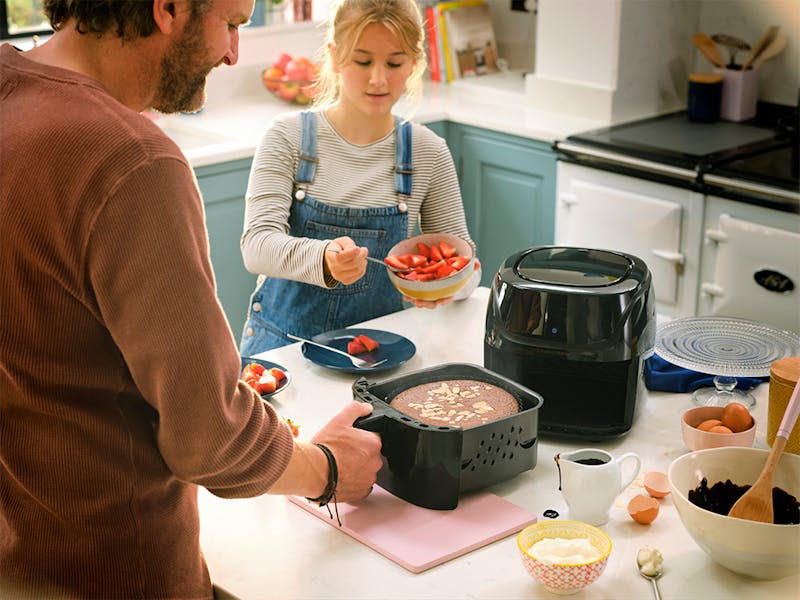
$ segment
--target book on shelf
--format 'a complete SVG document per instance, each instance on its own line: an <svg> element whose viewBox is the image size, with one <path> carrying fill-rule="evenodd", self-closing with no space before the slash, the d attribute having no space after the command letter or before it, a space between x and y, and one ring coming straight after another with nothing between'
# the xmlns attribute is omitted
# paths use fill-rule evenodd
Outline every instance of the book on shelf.
<svg viewBox="0 0 800 600"><path fill-rule="evenodd" d="M426 29L427 53L428 66L430 79L437 82L442 81L442 72L440 64L439 42L437 40L438 33L436 23L436 12L434 4L426 7L424 12Z"/></svg>
<svg viewBox="0 0 800 600"><path fill-rule="evenodd" d="M455 7L443 13L450 67L453 79L465 77L483 75L497 71L497 50L496 43L489 6L482 3L478 4Z"/></svg>
<svg viewBox="0 0 800 600"><path fill-rule="evenodd" d="M454 79L454 67L449 46L448 34L444 14L450 11L468 6L475 6L483 4L484 0L453 0L442 2L425 2L422 7L426 30L426 51L429 67L430 80L447 82Z"/></svg>

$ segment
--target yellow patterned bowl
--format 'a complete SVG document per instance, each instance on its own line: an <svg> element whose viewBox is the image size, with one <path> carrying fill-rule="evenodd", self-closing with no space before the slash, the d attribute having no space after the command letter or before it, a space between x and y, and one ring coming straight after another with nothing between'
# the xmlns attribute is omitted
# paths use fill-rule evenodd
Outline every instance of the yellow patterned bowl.
<svg viewBox="0 0 800 600"><path fill-rule="evenodd" d="M517 537L518 548L525 568L532 577L552 593L562 595L574 594L598 579L605 570L612 547L611 539L601 529L582 522L569 520L549 520L530 525L521 531ZM528 550L537 542L546 538L576 539L581 538L588 539L591 544L600 553L600 557L592 561L576 564L561 564L535 558Z"/></svg>
<svg viewBox="0 0 800 600"><path fill-rule="evenodd" d="M440 241L444 241L456 250L457 254L468 258L468 264L450 276L440 279L422 280L409 280L386 268L391 282L398 291L406 296L419 300L428 301L434 301L453 296L461 290L468 282L474 272L475 255L472 247L468 242L456 236L442 233L432 233L419 235L400 242L389 251L388 256L399 256L418 253L417 243L421 243L429 246Z"/></svg>

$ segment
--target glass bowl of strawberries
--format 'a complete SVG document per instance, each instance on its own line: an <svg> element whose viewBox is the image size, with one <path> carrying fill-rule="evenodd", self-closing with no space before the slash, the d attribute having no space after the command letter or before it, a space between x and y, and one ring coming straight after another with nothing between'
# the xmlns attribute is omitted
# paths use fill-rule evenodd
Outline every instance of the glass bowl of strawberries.
<svg viewBox="0 0 800 600"><path fill-rule="evenodd" d="M467 284L474 271L475 256L472 245L457 236L441 233L419 235L400 242L391 249L384 261L388 267L387 271L391 282L398 291L408 297L424 301L434 301L453 296Z"/></svg>
<svg viewBox="0 0 800 600"><path fill-rule="evenodd" d="M292 104L307 105L311 103L315 93L315 84L320 68L307 58L302 56L294 58L286 53L280 53L270 66L262 71L262 81L265 88L278 98Z"/></svg>

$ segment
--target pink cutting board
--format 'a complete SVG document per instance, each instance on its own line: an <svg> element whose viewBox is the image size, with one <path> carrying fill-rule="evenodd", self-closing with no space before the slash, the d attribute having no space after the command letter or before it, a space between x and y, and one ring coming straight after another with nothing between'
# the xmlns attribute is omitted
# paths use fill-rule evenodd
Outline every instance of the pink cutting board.
<svg viewBox="0 0 800 600"><path fill-rule="evenodd" d="M369 497L359 504L339 504L338 509L343 531L413 573L418 573L512 534L537 521L537 517L499 496L486 492L480 492L462 496L456 509L443 511L428 509L416 506L391 494L379 486L375 486ZM316 506L299 497L287 497L291 502L337 528L336 515L331 519L326 508Z"/></svg>

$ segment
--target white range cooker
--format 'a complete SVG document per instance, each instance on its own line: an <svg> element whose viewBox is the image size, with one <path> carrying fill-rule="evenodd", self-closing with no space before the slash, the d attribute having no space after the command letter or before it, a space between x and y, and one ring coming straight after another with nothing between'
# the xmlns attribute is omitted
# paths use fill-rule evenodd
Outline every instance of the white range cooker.
<svg viewBox="0 0 800 600"><path fill-rule="evenodd" d="M559 153L555 244L619 250L642 258L651 270L658 314L671 318L699 315L718 315L750 319L800 333L800 181L798 173L797 111L774 116L769 123L691 122L684 111L573 135L554 144Z"/></svg>

